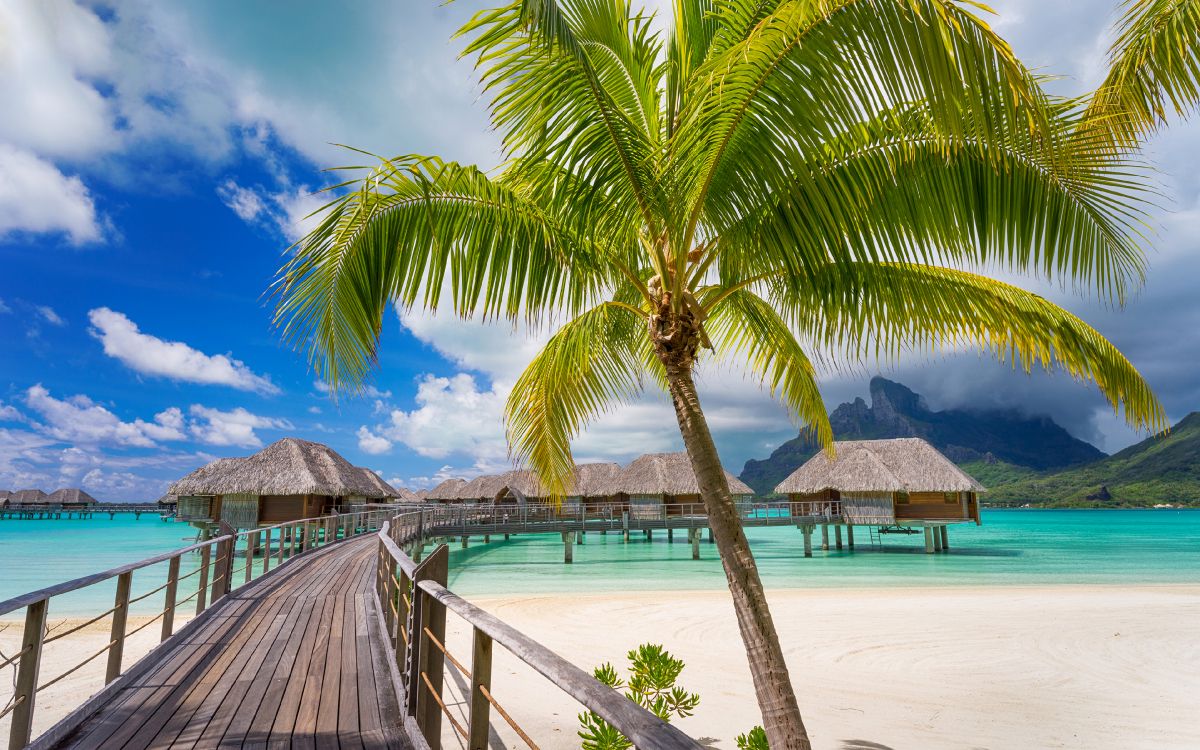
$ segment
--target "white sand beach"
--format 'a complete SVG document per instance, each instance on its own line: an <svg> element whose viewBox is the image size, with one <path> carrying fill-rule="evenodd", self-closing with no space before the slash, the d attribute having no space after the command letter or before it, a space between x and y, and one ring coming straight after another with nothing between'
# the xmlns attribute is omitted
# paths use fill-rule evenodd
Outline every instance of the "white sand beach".
<svg viewBox="0 0 1200 750"><path fill-rule="evenodd" d="M1073 749L1200 748L1200 728L1194 720L1200 689L1200 585L1120 587L1075 586L1043 587L773 590L770 599L814 745L822 750L1069 748ZM471 598L474 602L586 669L608 659L622 667L625 651L643 642L659 642L688 663L680 683L702 696L697 714L678 723L691 735L719 748L734 748L733 738L757 722L750 679L727 594L713 591ZM493 682L495 696L543 748L579 748L575 717L580 707L498 647ZM103 656L39 696L37 731L42 731L102 685ZM43 680L52 678L105 645L107 626L100 623L49 646L42 668ZM459 660L470 662L470 632L451 614L447 642ZM134 659L157 642L157 622L134 637L128 653ZM0 650L12 654L21 628L14 622L0 624ZM493 713L505 747L524 747ZM447 679L449 698L461 694L455 680ZM446 748L459 747L446 723Z"/></svg>
<svg viewBox="0 0 1200 750"><path fill-rule="evenodd" d="M968 748L1193 749L1200 747L1200 728L1195 719L1200 687L1200 587L1194 586L970 588L774 590L768 595L815 748L849 750ZM678 722L693 738L711 738L713 747L734 748L733 737L758 723L752 689L731 605L725 592L664 592L658 593L472 598L475 602L586 669L609 659L621 667L627 650L643 642L660 642L688 664L679 682L702 697L696 716ZM496 662L494 694L544 748L577 748L575 705L512 657ZM470 659L469 633L450 615L450 649L462 660Z"/></svg>

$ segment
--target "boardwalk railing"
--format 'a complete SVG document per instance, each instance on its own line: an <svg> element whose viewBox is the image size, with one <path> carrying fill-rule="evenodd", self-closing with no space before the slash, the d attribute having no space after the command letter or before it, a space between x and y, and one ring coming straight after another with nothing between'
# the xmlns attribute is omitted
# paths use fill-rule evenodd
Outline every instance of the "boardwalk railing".
<svg viewBox="0 0 1200 750"><path fill-rule="evenodd" d="M12 693L6 700L0 692L0 721L11 714L8 750L23 748L30 742L38 694L107 654L105 686L117 679L124 672L125 646L130 637L161 620L160 644L174 635L176 617L187 610L199 615L238 587L305 552L338 541L378 530L396 510L376 510L306 519L238 532L223 524L219 536L206 541L0 602L0 617L25 609L24 628L19 649L13 654L0 654L0 684L12 684ZM111 622L108 643L56 676L42 680L39 674L45 647L108 617ZM116 580L113 606L64 631L48 632L47 625L52 599ZM163 605L152 618L130 629L128 623L131 606L160 594ZM135 593L135 584L148 581L149 590ZM16 671L12 679L6 679L9 668ZM195 568L181 574L184 565Z"/></svg>
<svg viewBox="0 0 1200 750"><path fill-rule="evenodd" d="M444 544L418 563L425 541L455 531L462 523L488 519L487 509L436 507L399 513L380 529L376 593L401 682L401 701L409 733L417 733L435 750L442 746L442 716L446 717L468 750L487 750L492 709L530 748L538 750L538 746L491 691L493 648L496 643L546 678L553 685L605 719L642 750L698 750L702 745L546 648L447 589L448 549ZM447 707L442 682L447 663L471 685L465 726ZM469 666L455 657L446 646L446 612L458 616L472 628L472 651Z"/></svg>

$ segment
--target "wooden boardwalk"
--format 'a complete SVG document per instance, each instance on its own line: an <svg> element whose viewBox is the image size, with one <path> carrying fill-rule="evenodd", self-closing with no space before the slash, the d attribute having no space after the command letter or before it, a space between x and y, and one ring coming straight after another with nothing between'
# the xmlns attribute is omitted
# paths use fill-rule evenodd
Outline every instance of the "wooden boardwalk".
<svg viewBox="0 0 1200 750"><path fill-rule="evenodd" d="M179 635L148 670L130 681L58 747L86 749L209 748L411 748L398 723L401 713L393 687L385 647L377 634L373 589L378 541L374 534L319 550L288 564L272 576L229 595L223 606L192 632Z"/></svg>

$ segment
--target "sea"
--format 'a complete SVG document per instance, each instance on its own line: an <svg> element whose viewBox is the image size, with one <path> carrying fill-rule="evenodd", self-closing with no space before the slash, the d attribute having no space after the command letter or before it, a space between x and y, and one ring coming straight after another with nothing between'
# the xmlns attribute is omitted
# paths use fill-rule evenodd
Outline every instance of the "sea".
<svg viewBox="0 0 1200 750"><path fill-rule="evenodd" d="M803 558L801 533L792 527L752 528L747 530L766 588L959 586L1200 583L1200 510L1086 510L984 509L982 526L960 525L949 527L950 553L925 555L923 534L870 535L864 527L857 528L855 550L815 550L812 558ZM701 561L693 560L683 531L669 544L665 531L656 531L649 542L638 532L625 544L618 533L589 532L574 552L574 563L565 565L560 535L518 535L507 541L496 535L489 544L472 537L466 550L457 542L450 545L450 588L466 596L625 591L722 590L726 584L714 544L701 543ZM138 518L120 514L81 520L0 520L0 600L191 544L196 531L184 523L165 522L153 513ZM84 591L51 600L51 617L93 614L111 606L113 589L96 585ZM162 585L166 565L134 575L134 595ZM157 596L135 604L132 611L158 611ZM195 559L184 558L183 573L195 568Z"/></svg>

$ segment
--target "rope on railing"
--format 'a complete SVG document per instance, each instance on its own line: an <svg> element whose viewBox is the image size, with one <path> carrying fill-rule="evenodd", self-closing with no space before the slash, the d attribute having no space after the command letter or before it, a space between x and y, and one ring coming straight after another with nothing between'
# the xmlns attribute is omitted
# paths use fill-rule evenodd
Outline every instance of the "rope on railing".
<svg viewBox="0 0 1200 750"><path fill-rule="evenodd" d="M26 646L11 657L0 663L0 669L8 666L14 663L25 654L32 650L32 646Z"/></svg>
<svg viewBox="0 0 1200 750"><path fill-rule="evenodd" d="M422 671L421 677L430 694L440 707L443 712L449 719L456 730L464 739L468 739L469 735L449 710L438 692L433 686L426 672Z"/></svg>
<svg viewBox="0 0 1200 750"><path fill-rule="evenodd" d="M454 657L428 627L424 627L424 633L433 643L450 661L466 679L470 680L472 676L470 672Z"/></svg>
<svg viewBox="0 0 1200 750"><path fill-rule="evenodd" d="M108 651L119 641L111 640L108 644L88 658L51 680L38 687L35 691L40 692L60 681Z"/></svg>
<svg viewBox="0 0 1200 750"><path fill-rule="evenodd" d="M126 633L125 636L127 639L160 619L165 615L166 611L164 610L146 622L134 629Z"/></svg>
<svg viewBox="0 0 1200 750"><path fill-rule="evenodd" d="M539 746L528 735L504 709L485 686L479 685L478 687L481 693L492 706L510 726L532 750L540 750Z"/></svg>
<svg viewBox="0 0 1200 750"><path fill-rule="evenodd" d="M135 598L129 599L129 604L131 605L147 598L152 595L165 589L170 585L170 581L162 585Z"/></svg>
<svg viewBox="0 0 1200 750"><path fill-rule="evenodd" d="M23 695L20 695L8 706L0 712L0 719L1 719L25 702L27 696Z"/></svg>
<svg viewBox="0 0 1200 750"><path fill-rule="evenodd" d="M94 618L72 628L47 638L43 639L43 645L51 643L75 632L102 619L115 612L118 607L114 607L102 613Z"/></svg>

